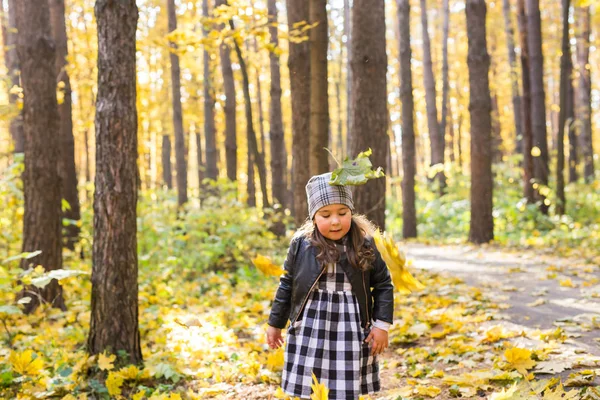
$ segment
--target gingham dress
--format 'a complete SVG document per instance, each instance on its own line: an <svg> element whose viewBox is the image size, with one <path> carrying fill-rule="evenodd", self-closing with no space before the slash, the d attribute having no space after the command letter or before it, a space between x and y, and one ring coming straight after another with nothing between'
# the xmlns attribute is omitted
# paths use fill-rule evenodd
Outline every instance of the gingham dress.
<svg viewBox="0 0 600 400"><path fill-rule="evenodd" d="M358 301L351 289L351 285L339 264L332 264L327 267L327 272L322 274L317 286L309 296L303 312L296 323L288 329L285 354L285 363L282 379L282 388L289 395L308 399L311 393L312 373L315 374L320 383L324 383L329 390L329 399L358 399L360 394L368 394L380 390L378 359L370 354L370 345L363 342L370 331L361 329Z"/></svg>

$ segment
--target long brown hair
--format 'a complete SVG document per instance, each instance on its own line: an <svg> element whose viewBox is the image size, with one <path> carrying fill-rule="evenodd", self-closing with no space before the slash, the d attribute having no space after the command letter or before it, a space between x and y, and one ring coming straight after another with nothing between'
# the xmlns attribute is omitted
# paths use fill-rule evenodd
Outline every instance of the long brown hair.
<svg viewBox="0 0 600 400"><path fill-rule="evenodd" d="M370 268L375 258L375 254L373 248L366 240L367 237L371 237L376 228L364 215L356 214L352 216L350 229L346 236L346 250L349 263L355 268L364 271ZM340 253L335 244L335 242L324 237L319 231L314 221L307 219L294 236L304 236L309 240L311 245L317 249L317 259L321 265L338 262Z"/></svg>

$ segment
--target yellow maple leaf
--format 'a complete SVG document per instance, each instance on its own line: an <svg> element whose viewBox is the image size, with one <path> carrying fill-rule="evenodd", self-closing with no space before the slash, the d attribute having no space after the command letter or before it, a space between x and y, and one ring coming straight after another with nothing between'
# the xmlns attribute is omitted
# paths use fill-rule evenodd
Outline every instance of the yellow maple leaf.
<svg viewBox="0 0 600 400"><path fill-rule="evenodd" d="M407 294L417 290L422 290L425 286L412 276L406 267L406 258L403 252L398 249L391 236L385 232L382 234L376 230L373 235L376 246L390 271L395 288L402 293Z"/></svg>
<svg viewBox="0 0 600 400"><path fill-rule="evenodd" d="M513 347L515 348L510 348L505 351L504 355L507 361L513 368L526 377L528 377L527 370L532 368L537 363L531 359L532 352L527 349L519 348Z"/></svg>
<svg viewBox="0 0 600 400"><path fill-rule="evenodd" d="M259 254L252 260L253 264L262 272L266 275L271 276L279 276L285 271L281 267L276 265L267 257Z"/></svg>
<svg viewBox="0 0 600 400"><path fill-rule="evenodd" d="M105 383L108 390L108 393L112 396L117 396L121 394L121 387L123 384L124 379L118 372L110 371Z"/></svg>
<svg viewBox="0 0 600 400"><path fill-rule="evenodd" d="M43 362L40 356L36 353L31 350L26 350L22 353L12 352L9 357L9 361L13 370L18 373L22 375L34 376L38 376L43 367Z"/></svg>
<svg viewBox="0 0 600 400"><path fill-rule="evenodd" d="M132 398L134 400L143 400L141 399L145 398L146 394L145 390L142 390L133 395Z"/></svg>
<svg viewBox="0 0 600 400"><path fill-rule="evenodd" d="M441 389L435 386L430 386L418 385L415 389L415 390L417 394L429 397L434 397L438 396L441 392Z"/></svg>
<svg viewBox="0 0 600 400"><path fill-rule="evenodd" d="M280 347L280 348L268 355L267 361L266 364L268 369L275 372L278 371L282 370L284 363L284 354L283 347Z"/></svg>
<svg viewBox="0 0 600 400"><path fill-rule="evenodd" d="M103 354L99 354L98 359L98 367L102 370L111 370L115 367L113 363L116 358L116 355L112 354L107 356L105 352L101 353Z"/></svg>
<svg viewBox="0 0 600 400"><path fill-rule="evenodd" d="M515 397L514 396L517 389L517 385L515 383L511 388L507 389L504 389L500 392L495 392L491 394L490 399L491 400L511 400Z"/></svg>
<svg viewBox="0 0 600 400"><path fill-rule="evenodd" d="M565 392L562 383L553 390L549 389L545 391L543 396L543 400L575 400L580 398L578 390L572 390L568 392Z"/></svg>
<svg viewBox="0 0 600 400"><path fill-rule="evenodd" d="M129 366L121 368L118 372L124 379L136 379L140 371L139 370L136 365L129 365Z"/></svg>
<svg viewBox="0 0 600 400"><path fill-rule="evenodd" d="M314 373L312 375L313 380L313 384L311 385L312 391L312 393L310 399L313 400L328 400L328 395L329 391L327 387L323 384L319 383Z"/></svg>

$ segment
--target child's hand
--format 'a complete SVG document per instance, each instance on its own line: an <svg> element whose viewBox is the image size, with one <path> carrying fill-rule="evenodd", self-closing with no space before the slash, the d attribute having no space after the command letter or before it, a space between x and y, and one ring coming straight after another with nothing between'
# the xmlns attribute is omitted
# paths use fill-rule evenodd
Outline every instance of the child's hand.
<svg viewBox="0 0 600 400"><path fill-rule="evenodd" d="M267 344L271 347L269 348L275 349L279 348L283 343L283 339L281 333L281 329L270 326L268 326L267 331Z"/></svg>
<svg viewBox="0 0 600 400"><path fill-rule="evenodd" d="M373 327L365 340L366 344L371 342L372 346L371 353L374 356L382 353L388 346L388 332L379 328Z"/></svg>

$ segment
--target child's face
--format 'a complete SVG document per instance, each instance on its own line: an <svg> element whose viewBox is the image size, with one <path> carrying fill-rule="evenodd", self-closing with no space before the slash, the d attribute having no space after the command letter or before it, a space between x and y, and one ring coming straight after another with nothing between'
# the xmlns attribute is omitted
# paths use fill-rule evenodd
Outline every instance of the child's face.
<svg viewBox="0 0 600 400"><path fill-rule="evenodd" d="M328 239L333 240L338 240L344 237L350 229L351 223L351 218L352 218L350 209L346 205L338 204L333 204L320 208L315 215L314 219L318 229L321 234Z"/></svg>

